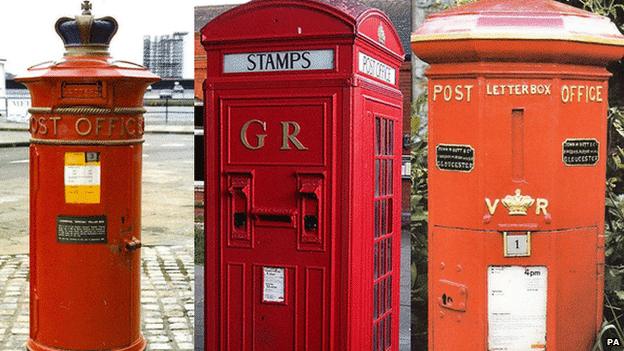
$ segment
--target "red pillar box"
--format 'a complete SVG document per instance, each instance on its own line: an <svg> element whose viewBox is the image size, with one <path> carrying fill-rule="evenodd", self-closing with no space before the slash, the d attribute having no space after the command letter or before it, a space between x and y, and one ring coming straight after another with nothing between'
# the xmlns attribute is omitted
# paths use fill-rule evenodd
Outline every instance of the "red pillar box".
<svg viewBox="0 0 624 351"><path fill-rule="evenodd" d="M145 349L146 343L140 331L140 303L141 173L143 130L143 95L147 86L159 79L141 66L121 61L113 61L108 54L108 43L117 30L117 23L112 17L94 18L90 12L90 5L87 0L83 5L83 14L73 18L61 18L56 23L56 30L65 43L66 53L64 59L31 67L19 80L28 86L32 99L30 130L31 134L30 159L30 337L26 348L35 351L75 350L99 350L132 351Z"/></svg>
<svg viewBox="0 0 624 351"><path fill-rule="evenodd" d="M201 32L208 59L207 79L205 83L206 187L206 350L398 350L400 219L400 184L402 97L398 87L398 71L404 55L396 31L383 13L346 1L335 2L270 0L249 2L223 14L206 25Z"/></svg>
<svg viewBox="0 0 624 351"><path fill-rule="evenodd" d="M609 74L605 68L608 62L620 59L624 53L624 39L608 19L557 2L532 0L492 1L486 0L430 16L411 38L414 53L432 65L427 73L429 84L429 348L436 351L455 350L547 350L551 351L590 350L602 321L604 254L604 215L607 103Z"/></svg>

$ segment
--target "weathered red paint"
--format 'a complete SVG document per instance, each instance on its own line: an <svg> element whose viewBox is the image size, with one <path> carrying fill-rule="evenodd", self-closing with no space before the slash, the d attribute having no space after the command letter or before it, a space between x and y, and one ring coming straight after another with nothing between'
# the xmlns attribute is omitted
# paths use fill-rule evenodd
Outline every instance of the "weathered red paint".
<svg viewBox="0 0 624 351"><path fill-rule="evenodd" d="M19 80L28 86L32 99L30 162L30 338L26 346L34 351L77 350L99 350L132 351L145 349L146 341L141 334L140 303L141 178L143 127L142 105L145 88L159 79L141 66L121 61L113 61L108 54L87 53L67 55L59 61L33 66ZM100 200L96 203L68 203L65 191L64 171L66 153L99 152L100 170ZM73 243L59 241L57 223L59 216L85 217L90 216L106 216L106 243Z"/></svg>
<svg viewBox="0 0 624 351"><path fill-rule="evenodd" d="M355 6L352 2L276 1L252 1L223 14L202 28L202 43L207 51L208 72L205 83L206 187L206 289L205 306L206 350L397 350L399 313L400 187L402 99L398 86L398 71L404 55L396 33L387 17L377 10ZM253 70L258 63L241 66L225 62L224 55L305 51L332 50L334 66L317 70L223 73L229 69ZM357 71L360 51L396 71L397 78L389 83ZM283 268L284 299L266 299L264 268ZM384 314L374 317L374 279L385 286L377 302L383 301ZM375 157L376 116L392 148L379 146ZM375 190L375 163L388 165L380 182L389 186ZM384 236L379 235L381 220L374 210L381 211L381 202L391 204L384 211ZM385 38L384 45L378 42L379 32Z"/></svg>
<svg viewBox="0 0 624 351"><path fill-rule="evenodd" d="M620 59L624 53L622 36L607 19L552 1L523 0L517 1L486 0L431 16L412 36L412 47L416 55L432 65L427 72L429 86L429 350L488 350L488 266L547 266L546 345L535 345L535 349L560 350L590 350L601 322L604 272L604 210L608 73L605 67L607 62ZM474 168L469 172L451 171L439 168L437 148L440 144L471 145L474 149ZM593 139L598 142L598 159L593 165L571 166L564 164L563 145L570 138ZM503 257L503 235L505 231L512 233L531 231L533 236L529 257ZM525 215L511 216L501 201L506 195L514 195L515 189L536 199ZM444 294L464 298L464 310L439 302ZM538 210L538 204L544 205L548 200L547 213ZM491 207L499 199L495 213L487 209Z"/></svg>

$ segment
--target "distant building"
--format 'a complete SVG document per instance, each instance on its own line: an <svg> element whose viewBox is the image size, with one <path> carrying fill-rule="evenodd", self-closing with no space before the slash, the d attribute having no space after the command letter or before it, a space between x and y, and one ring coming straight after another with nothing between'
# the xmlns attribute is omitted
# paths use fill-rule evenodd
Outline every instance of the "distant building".
<svg viewBox="0 0 624 351"><path fill-rule="evenodd" d="M183 74L184 38L188 33L184 32L176 32L171 35L153 36L144 36L143 65L159 76L163 79L181 79Z"/></svg>

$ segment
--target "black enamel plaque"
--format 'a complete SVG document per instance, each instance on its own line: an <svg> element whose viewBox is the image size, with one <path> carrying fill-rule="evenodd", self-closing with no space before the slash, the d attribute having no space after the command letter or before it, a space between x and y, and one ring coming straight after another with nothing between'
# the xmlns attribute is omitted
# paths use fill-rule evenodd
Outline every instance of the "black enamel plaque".
<svg viewBox="0 0 624 351"><path fill-rule="evenodd" d="M77 216L57 216L57 241L60 243L107 243L107 223L106 216L85 216L81 217Z"/></svg>
<svg viewBox="0 0 624 351"><path fill-rule="evenodd" d="M436 147L436 162L439 169L449 171L470 172L474 167L474 149L469 145L439 144Z"/></svg>
<svg viewBox="0 0 624 351"><path fill-rule="evenodd" d="M565 165L572 166L593 166L599 161L599 142L595 139L566 139L563 144L562 151L562 158Z"/></svg>

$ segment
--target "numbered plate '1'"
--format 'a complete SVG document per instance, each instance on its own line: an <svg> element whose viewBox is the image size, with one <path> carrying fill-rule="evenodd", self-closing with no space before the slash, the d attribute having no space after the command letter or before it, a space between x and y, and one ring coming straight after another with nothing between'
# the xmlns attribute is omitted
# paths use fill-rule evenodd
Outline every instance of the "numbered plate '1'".
<svg viewBox="0 0 624 351"><path fill-rule="evenodd" d="M526 257L531 255L531 232L503 232L504 253L504 257Z"/></svg>

